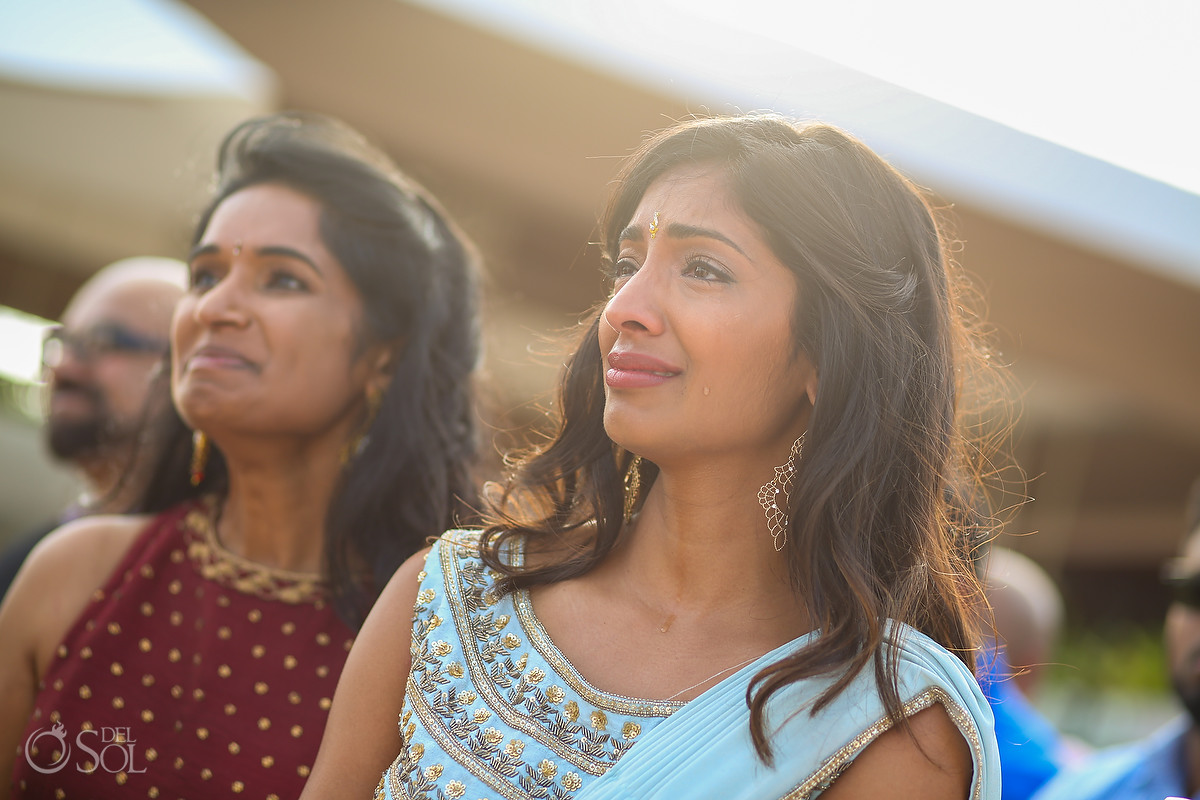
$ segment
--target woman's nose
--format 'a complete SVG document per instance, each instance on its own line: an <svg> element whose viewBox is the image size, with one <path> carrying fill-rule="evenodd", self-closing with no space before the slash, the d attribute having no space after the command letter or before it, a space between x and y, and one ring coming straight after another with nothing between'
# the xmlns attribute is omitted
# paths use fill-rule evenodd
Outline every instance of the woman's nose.
<svg viewBox="0 0 1200 800"><path fill-rule="evenodd" d="M199 299L195 307L195 316L202 324L216 326L221 325L244 326L249 318L249 301L250 287L245 286L245 281L236 272L231 271L205 292Z"/></svg>
<svg viewBox="0 0 1200 800"><path fill-rule="evenodd" d="M662 278L658 273L664 270L653 270L648 262L624 281L609 300L603 312L603 320L618 333L639 331L654 334L661 333L664 328L663 308L665 287Z"/></svg>

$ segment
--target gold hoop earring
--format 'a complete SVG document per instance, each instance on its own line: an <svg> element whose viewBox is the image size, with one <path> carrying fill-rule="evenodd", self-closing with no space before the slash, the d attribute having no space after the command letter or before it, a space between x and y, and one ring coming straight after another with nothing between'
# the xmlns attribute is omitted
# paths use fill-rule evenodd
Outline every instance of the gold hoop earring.
<svg viewBox="0 0 1200 800"><path fill-rule="evenodd" d="M786 544L789 521L787 513L791 490L794 484L796 465L801 459L806 431L794 443L787 461L783 465L774 468L775 475L772 480L762 486L758 493L758 500L765 512L768 530L772 537L775 550L780 552Z"/></svg>
<svg viewBox="0 0 1200 800"><path fill-rule="evenodd" d="M624 521L627 525L632 519L635 512L641 489L641 478L640 471L642 459L640 455L634 455L625 474L623 482L624 491L623 516Z"/></svg>
<svg viewBox="0 0 1200 800"><path fill-rule="evenodd" d="M383 395L381 391L369 388L366 393L367 412L363 423L353 437L343 446L340 456L340 462L344 466L364 452L370 441L369 432L381 408Z"/></svg>
<svg viewBox="0 0 1200 800"><path fill-rule="evenodd" d="M195 430L192 437L193 449L189 474L191 486L198 486L203 482L209 454L210 446L208 438L205 433L199 430Z"/></svg>

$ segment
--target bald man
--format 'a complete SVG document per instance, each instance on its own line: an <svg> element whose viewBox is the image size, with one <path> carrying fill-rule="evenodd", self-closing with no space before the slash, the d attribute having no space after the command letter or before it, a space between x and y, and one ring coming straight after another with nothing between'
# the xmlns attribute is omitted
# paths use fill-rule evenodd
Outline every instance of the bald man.
<svg viewBox="0 0 1200 800"><path fill-rule="evenodd" d="M985 589L994 618L994 625L1004 647L1004 658L1014 671L1012 681L1028 697L1034 693L1046 665L1050 662L1062 627L1063 603L1061 595L1053 580L1040 565L1028 557L1011 549L995 546L988 553L985 570Z"/></svg>
<svg viewBox="0 0 1200 800"><path fill-rule="evenodd" d="M1001 800L1026 800L1058 772L1068 753L1062 737L1028 700L1026 693L1032 690L1043 668L1049 661L1060 630L1063 614L1061 594L1048 574L1031 559L1010 549L992 545L983 564L982 576L998 639L995 649L983 660L981 680L995 717L995 731L999 745L1002 777Z"/></svg>
<svg viewBox="0 0 1200 800"><path fill-rule="evenodd" d="M0 593L2 597L28 553L46 533L70 519L87 514L123 511L137 494L142 482L133 465L140 425L147 407L151 383L167 352L170 322L175 304L186 289L186 265L173 259L144 257L121 260L99 270L73 296L62 315L62 325L48 332L43 353L47 391L45 441L52 456L80 471L85 490L55 521L18 539L0 557Z"/></svg>

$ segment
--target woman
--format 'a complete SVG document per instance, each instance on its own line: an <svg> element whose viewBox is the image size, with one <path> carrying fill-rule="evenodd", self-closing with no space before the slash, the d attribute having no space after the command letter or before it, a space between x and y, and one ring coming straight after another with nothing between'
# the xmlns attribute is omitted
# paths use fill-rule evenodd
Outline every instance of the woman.
<svg viewBox="0 0 1200 800"><path fill-rule="evenodd" d="M286 114L243 123L225 139L219 155L218 190L199 221L189 262L190 288L175 310L171 338L171 388L183 440L167 449L139 515L90 518L57 531L35 552L0 610L0 745L17 759L0 766L16 797L296 797L312 764L337 679L356 629L383 585L405 559L453 522L461 503L471 501L475 437L471 377L478 356L474 252L431 199L349 129L327 118Z"/></svg>
<svg viewBox="0 0 1200 800"><path fill-rule="evenodd" d="M559 425L549 444L522 461L483 532L453 531L399 569L365 624L338 690L307 798L363 796L383 768L375 797L711 798L995 798L999 790L998 762L990 712L971 672L978 587L969 566L970 544L953 511L972 501L966 445L958 430L960 386L975 360L942 236L919 192L864 145L832 127L756 116L691 121L652 137L622 170L601 228L612 294L588 327L562 378Z"/></svg>

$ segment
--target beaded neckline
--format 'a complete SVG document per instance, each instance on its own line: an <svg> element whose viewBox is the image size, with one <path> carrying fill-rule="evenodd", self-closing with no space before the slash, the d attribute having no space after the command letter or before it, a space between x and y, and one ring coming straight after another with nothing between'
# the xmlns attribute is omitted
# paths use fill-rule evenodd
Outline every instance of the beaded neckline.
<svg viewBox="0 0 1200 800"><path fill-rule="evenodd" d="M187 555L204 578L242 593L265 599L291 604L315 604L323 607L329 596L327 585L319 574L275 569L253 562L227 550L218 539L214 522L219 502L214 496L208 496L184 515L180 524L187 542Z"/></svg>
<svg viewBox="0 0 1200 800"><path fill-rule="evenodd" d="M629 715L666 717L683 707L685 700L639 698L606 691L593 686L575 667L556 645L536 614L528 588L514 591L513 600L518 618L532 645L540 655L578 695L597 707ZM515 568L524 564L524 539L516 539L506 554Z"/></svg>

